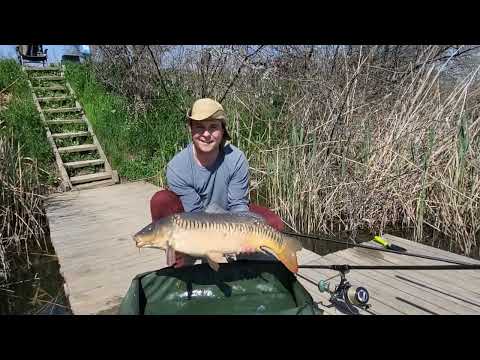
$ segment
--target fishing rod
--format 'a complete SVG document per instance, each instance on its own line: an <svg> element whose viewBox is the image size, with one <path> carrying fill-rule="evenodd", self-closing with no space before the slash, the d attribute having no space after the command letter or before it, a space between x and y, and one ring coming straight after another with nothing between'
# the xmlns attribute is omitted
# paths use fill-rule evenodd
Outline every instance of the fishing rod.
<svg viewBox="0 0 480 360"><path fill-rule="evenodd" d="M458 265L390 265L348 265L299 265L298 268L323 269L328 269L338 271L361 270L480 270L480 264Z"/></svg>
<svg viewBox="0 0 480 360"><path fill-rule="evenodd" d="M382 248L336 240L324 238L317 236L300 234L286 231L282 232L288 235L337 243L348 246L362 248L407 256L411 256L421 258L449 263L455 265L352 265L344 264L340 265L336 264L332 265L299 265L298 268L311 269L325 269L337 271L339 273L324 280L320 280L317 285L320 292L330 294L330 300L331 304L326 307L335 306L339 311L345 314L358 315L359 313L358 309L368 310L371 306L368 302L370 298L369 292L365 287L359 286L354 286L347 280L346 275L350 270L480 270L480 264L473 264L409 252L402 247L390 244L378 236L373 239L384 247ZM331 281L340 275L340 283L332 288Z"/></svg>
<svg viewBox="0 0 480 360"><path fill-rule="evenodd" d="M453 264L458 265L465 265L467 266L475 264L458 261L421 254L415 253L410 252L405 249L398 247L392 246L390 249L386 248L381 248L373 246L352 243L310 235L306 235L287 231L282 231L287 235L324 241L338 243L346 246L363 248L377 251L381 251L389 253L407 256L411 256L431 260L444 262ZM385 241L379 237L376 237L375 241ZM392 249L396 248L404 249L402 251Z"/></svg>

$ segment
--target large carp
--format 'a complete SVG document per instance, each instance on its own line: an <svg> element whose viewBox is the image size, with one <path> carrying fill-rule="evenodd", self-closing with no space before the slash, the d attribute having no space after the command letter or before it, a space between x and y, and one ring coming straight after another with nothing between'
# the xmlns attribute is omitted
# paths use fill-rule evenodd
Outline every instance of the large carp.
<svg viewBox="0 0 480 360"><path fill-rule="evenodd" d="M159 220L148 225L133 236L137 247L150 247L161 248L167 252L167 259L171 259L175 251L195 257L205 257L212 268L217 271L220 263L225 262L225 255L236 255L252 250L272 255L280 261L291 271L297 273L298 267L296 252L302 249L300 242L279 232L264 222L262 218L250 212L240 213L230 213L220 210L214 206L210 206L205 212L184 213L176 214ZM171 265L171 260L167 260L167 264Z"/></svg>

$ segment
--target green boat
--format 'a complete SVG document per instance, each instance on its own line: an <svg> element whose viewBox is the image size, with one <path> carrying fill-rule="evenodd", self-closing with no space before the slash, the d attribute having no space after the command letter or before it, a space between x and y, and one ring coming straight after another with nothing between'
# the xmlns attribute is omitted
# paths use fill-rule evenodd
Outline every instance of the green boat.
<svg viewBox="0 0 480 360"><path fill-rule="evenodd" d="M292 273L280 263L276 262L248 261L238 261L221 265L218 272L213 271L208 264L201 264L177 269L169 267L140 274L133 279L130 287L120 306L119 314L124 315L319 315L323 313L314 302L311 296Z"/></svg>

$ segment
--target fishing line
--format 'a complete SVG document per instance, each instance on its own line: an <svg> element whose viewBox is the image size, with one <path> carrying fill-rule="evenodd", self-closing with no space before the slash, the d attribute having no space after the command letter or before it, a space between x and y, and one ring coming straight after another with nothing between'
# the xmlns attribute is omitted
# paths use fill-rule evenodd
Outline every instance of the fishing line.
<svg viewBox="0 0 480 360"><path fill-rule="evenodd" d="M357 244L331 239L321 237L317 236L300 234L286 231L283 231L284 234L292 236L296 236L306 238L319 240L336 243L352 247L356 247L385 252L390 253L407 256L411 256L431 260L444 262L453 264L458 265L463 265L470 266L475 264L457 261L452 260L448 259L435 257L421 254L408 252L401 252L393 250L371 246L367 245Z"/></svg>

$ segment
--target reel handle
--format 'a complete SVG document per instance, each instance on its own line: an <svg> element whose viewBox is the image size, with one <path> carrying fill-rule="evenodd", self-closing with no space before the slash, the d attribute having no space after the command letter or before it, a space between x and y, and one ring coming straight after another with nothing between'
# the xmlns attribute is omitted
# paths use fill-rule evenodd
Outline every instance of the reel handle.
<svg viewBox="0 0 480 360"><path fill-rule="evenodd" d="M328 281L324 280L320 280L317 285L319 290L321 293L326 292L330 292L330 283Z"/></svg>

